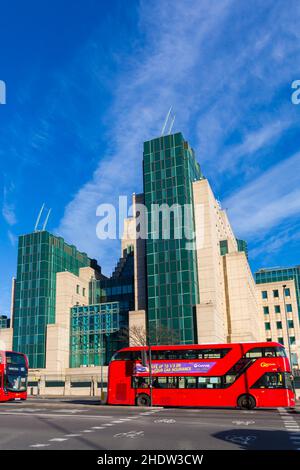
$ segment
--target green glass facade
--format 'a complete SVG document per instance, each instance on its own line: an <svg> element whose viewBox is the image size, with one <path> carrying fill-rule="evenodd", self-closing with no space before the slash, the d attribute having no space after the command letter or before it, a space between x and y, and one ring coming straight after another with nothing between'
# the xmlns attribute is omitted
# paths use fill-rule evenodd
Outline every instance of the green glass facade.
<svg viewBox="0 0 300 470"><path fill-rule="evenodd" d="M245 240L237 239L236 238L237 243L238 251L244 251L246 255L247 259L248 257L248 246L246 241Z"/></svg>
<svg viewBox="0 0 300 470"><path fill-rule="evenodd" d="M193 151L180 132L151 140L144 143L143 167L145 204L148 212L148 235L146 243L147 286L148 302L147 311L150 341L154 343L159 342L157 332L161 328L167 329L171 336L170 340L174 343L191 344L197 341L195 323L195 305L199 302L196 251L188 248L195 228L194 217L192 182L203 178L199 165L196 161ZM170 235L166 234L161 222L157 228L157 219L154 215L153 204L167 204L170 208L176 203L181 209L181 215L182 223L178 225L179 218L178 213L170 211ZM182 209L185 205L189 205L186 212ZM182 237L178 238L179 229Z"/></svg>
<svg viewBox="0 0 300 470"><path fill-rule="evenodd" d="M28 355L30 368L45 368L46 334L46 325L55 323L56 277L57 272L68 271L77 275L80 267L95 266L94 261L89 259L87 255L78 251L75 246L66 244L62 237L57 237L46 231L39 231L19 237L17 274L15 290L13 325L13 349Z"/></svg>
<svg viewBox="0 0 300 470"><path fill-rule="evenodd" d="M261 269L255 273L255 283L260 284L271 282L283 282L289 280L294 280L295 284L297 300L298 308L299 320L300 318L300 266L296 266L292 267L284 267Z"/></svg>
<svg viewBox="0 0 300 470"><path fill-rule="evenodd" d="M126 310L126 306L119 302L106 303L86 306L74 306L71 310L70 349L70 367L92 366L107 365L115 352L126 345L120 338L118 331L123 327L128 324L128 310Z"/></svg>
<svg viewBox="0 0 300 470"><path fill-rule="evenodd" d="M6 316L4 315L0 315L0 329L5 329L10 327L10 319Z"/></svg>

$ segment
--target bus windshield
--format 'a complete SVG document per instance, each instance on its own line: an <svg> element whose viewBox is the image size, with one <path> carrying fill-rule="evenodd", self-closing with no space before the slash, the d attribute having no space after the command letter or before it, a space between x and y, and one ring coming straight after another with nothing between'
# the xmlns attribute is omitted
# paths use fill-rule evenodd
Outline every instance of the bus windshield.
<svg viewBox="0 0 300 470"><path fill-rule="evenodd" d="M25 356L22 354L20 354L12 352L7 352L5 353L6 357L6 364L13 365L18 365L26 367L26 363Z"/></svg>

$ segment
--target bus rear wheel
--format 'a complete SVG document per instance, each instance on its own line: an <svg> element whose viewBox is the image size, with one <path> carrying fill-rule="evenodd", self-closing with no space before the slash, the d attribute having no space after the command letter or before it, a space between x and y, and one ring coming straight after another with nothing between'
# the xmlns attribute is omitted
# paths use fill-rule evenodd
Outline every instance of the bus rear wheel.
<svg viewBox="0 0 300 470"><path fill-rule="evenodd" d="M238 407L242 409L251 410L255 408L256 404L256 402L253 396L245 394L239 397L237 403Z"/></svg>
<svg viewBox="0 0 300 470"><path fill-rule="evenodd" d="M136 405L139 406L150 406L150 399L149 395L145 394L139 394L136 399Z"/></svg>

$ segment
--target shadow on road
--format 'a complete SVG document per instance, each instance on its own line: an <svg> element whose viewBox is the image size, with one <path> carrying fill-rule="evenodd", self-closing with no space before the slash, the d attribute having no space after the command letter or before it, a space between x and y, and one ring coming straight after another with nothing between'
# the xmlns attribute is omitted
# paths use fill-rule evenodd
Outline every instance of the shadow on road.
<svg viewBox="0 0 300 470"><path fill-rule="evenodd" d="M247 429L243 428L243 429L236 428L212 434L212 436L223 441L227 442L236 446L236 449L257 450L292 450L293 446L289 439L288 433L283 430L271 430Z"/></svg>

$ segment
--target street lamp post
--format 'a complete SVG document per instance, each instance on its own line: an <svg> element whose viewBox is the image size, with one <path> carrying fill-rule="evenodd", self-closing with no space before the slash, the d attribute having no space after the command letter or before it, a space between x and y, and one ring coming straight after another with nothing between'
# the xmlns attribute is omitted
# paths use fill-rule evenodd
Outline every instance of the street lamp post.
<svg viewBox="0 0 300 470"><path fill-rule="evenodd" d="M285 298L285 293L286 285L284 285L282 286L283 290L283 298L284 306L285 320L287 336L288 352L289 359L290 363L291 371L292 373L292 362L291 351L291 347L289 333L288 322L286 305Z"/></svg>

